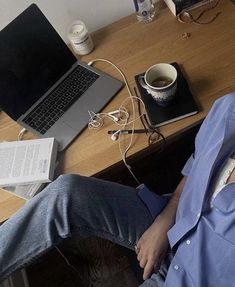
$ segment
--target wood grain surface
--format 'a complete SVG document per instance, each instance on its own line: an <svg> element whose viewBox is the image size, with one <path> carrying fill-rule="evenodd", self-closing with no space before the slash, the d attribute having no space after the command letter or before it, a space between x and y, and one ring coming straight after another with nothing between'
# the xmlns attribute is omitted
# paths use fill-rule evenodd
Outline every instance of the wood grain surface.
<svg viewBox="0 0 235 287"><path fill-rule="evenodd" d="M183 68L193 94L200 107L200 112L196 115L165 126L159 129L167 139L178 135L202 121L217 98L235 90L235 5L229 0L224 0L219 2L218 6L205 14L203 20L208 20L221 10L221 13L216 20L207 25L199 25L192 23L181 23L174 17L166 6L160 5L157 15L154 21L148 24L144 24L137 22L135 15L131 15L96 32L92 35L95 45L94 52L80 59L86 62L98 58L104 58L113 62L124 72L132 89L135 85L134 76L142 72L155 63L168 62L178 62ZM118 128L107 119L101 129L96 131L87 129L75 140L67 150L59 155L59 162L58 173L77 173L89 176L94 175L112 166L121 161L118 142L113 142L107 134L108 130ZM0 222L6 219L23 205L24 201L0 191ZM21 127L1 111L0 116L0 140L16 140ZM133 144L127 156L135 155L148 149L147 140L145 135L134 136ZM105 111L116 110L128 95L127 91L124 87L110 104L106 107ZM107 63L97 62L94 66L121 80L121 78L117 71ZM129 137L124 135L121 140L122 150L128 145ZM129 100L125 105L131 114L131 105ZM136 128L141 127L140 122L136 122ZM30 133L24 138L34 138ZM183 37L184 33L188 33L188 38ZM192 12L197 14L196 9Z"/></svg>

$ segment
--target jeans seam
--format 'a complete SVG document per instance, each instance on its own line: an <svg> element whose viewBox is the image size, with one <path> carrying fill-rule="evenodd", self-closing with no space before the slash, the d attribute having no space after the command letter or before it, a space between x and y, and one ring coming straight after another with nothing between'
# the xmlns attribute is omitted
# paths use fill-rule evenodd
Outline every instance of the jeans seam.
<svg viewBox="0 0 235 287"><path fill-rule="evenodd" d="M53 244L53 242L51 245L51 241L46 241L46 243L44 247L43 246L43 251L39 252L38 254L34 256L36 249L32 250L26 254L23 258L20 258L20 260L16 260L15 262L6 268L2 274L3 275L3 279L13 272L24 267L28 265L36 260L44 254L55 245L59 244L61 240L72 236L74 234L68 233L70 234L64 234L64 236L57 242ZM81 226L77 228L76 227L76 231L83 230L81 229L86 229L91 231L95 233L94 236L100 236L114 242L119 241L117 242L121 244L129 248L135 249L134 248L134 244L136 243L133 243L128 240L123 240L125 239L118 237L120 236L116 236L110 232L104 230L100 230L86 226ZM26 260L26 262L22 264L17 264L20 262L18 261L23 261ZM32 255L32 259L28 260L26 259L31 257ZM106 236L101 236L104 235L107 234L107 238ZM3 280L0 276L0 280ZM82 234L77 234L80 235Z"/></svg>
<svg viewBox="0 0 235 287"><path fill-rule="evenodd" d="M44 254L50 249L53 248L53 243L52 246L48 247L49 246L51 242L50 241L46 241L45 248L43 248L43 251L42 251L38 254L35 256L32 255L35 254L35 250L32 250L28 253L24 257L17 260L14 263L7 267L3 273L3 279L7 277L8 277L8 275L18 270L23 268L33 262L38 258ZM23 261L26 260L26 262L21 264L18 264L19 261ZM28 257L32 257L30 256L34 257L32 259L28 260L27 259ZM70 234L65 237L65 238L69 236ZM2 280L1 276L0 279L1 280ZM59 244L59 243L60 242L56 243ZM17 268L14 267L17 266Z"/></svg>

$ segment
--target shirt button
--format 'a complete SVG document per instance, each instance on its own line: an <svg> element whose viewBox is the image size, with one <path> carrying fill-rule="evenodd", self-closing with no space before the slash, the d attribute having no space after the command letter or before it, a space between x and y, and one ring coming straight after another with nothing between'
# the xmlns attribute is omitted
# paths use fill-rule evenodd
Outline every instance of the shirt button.
<svg viewBox="0 0 235 287"><path fill-rule="evenodd" d="M189 245L190 245L191 241L190 240L186 240L186 244Z"/></svg>
<svg viewBox="0 0 235 287"><path fill-rule="evenodd" d="M179 266L178 265L174 265L174 269L177 270L179 269Z"/></svg>

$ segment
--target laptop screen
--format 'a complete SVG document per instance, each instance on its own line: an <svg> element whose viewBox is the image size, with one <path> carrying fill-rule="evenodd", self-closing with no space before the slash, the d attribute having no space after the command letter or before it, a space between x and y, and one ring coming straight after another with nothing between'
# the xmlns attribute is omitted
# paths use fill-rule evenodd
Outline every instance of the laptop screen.
<svg viewBox="0 0 235 287"><path fill-rule="evenodd" d="M76 57L72 53L62 39L36 5L33 4L22 13L0 32L0 107L12 118L16 120L32 106L76 61Z"/></svg>

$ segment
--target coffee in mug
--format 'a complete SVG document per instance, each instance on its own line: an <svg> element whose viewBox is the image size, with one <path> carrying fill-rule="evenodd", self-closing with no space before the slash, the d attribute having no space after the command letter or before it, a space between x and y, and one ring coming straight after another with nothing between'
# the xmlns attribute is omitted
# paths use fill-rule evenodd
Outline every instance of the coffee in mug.
<svg viewBox="0 0 235 287"><path fill-rule="evenodd" d="M140 76L139 78L139 82L141 86L147 90L147 91L160 106L166 106L170 104L170 103L174 98L176 93L177 85L177 71L173 65L166 63L159 63L161 64L156 64L150 67L146 72L144 76Z"/></svg>
<svg viewBox="0 0 235 287"><path fill-rule="evenodd" d="M151 86L158 88L164 87L170 85L172 83L172 79L168 77L164 76L159 76L161 77L158 77L151 82Z"/></svg>

